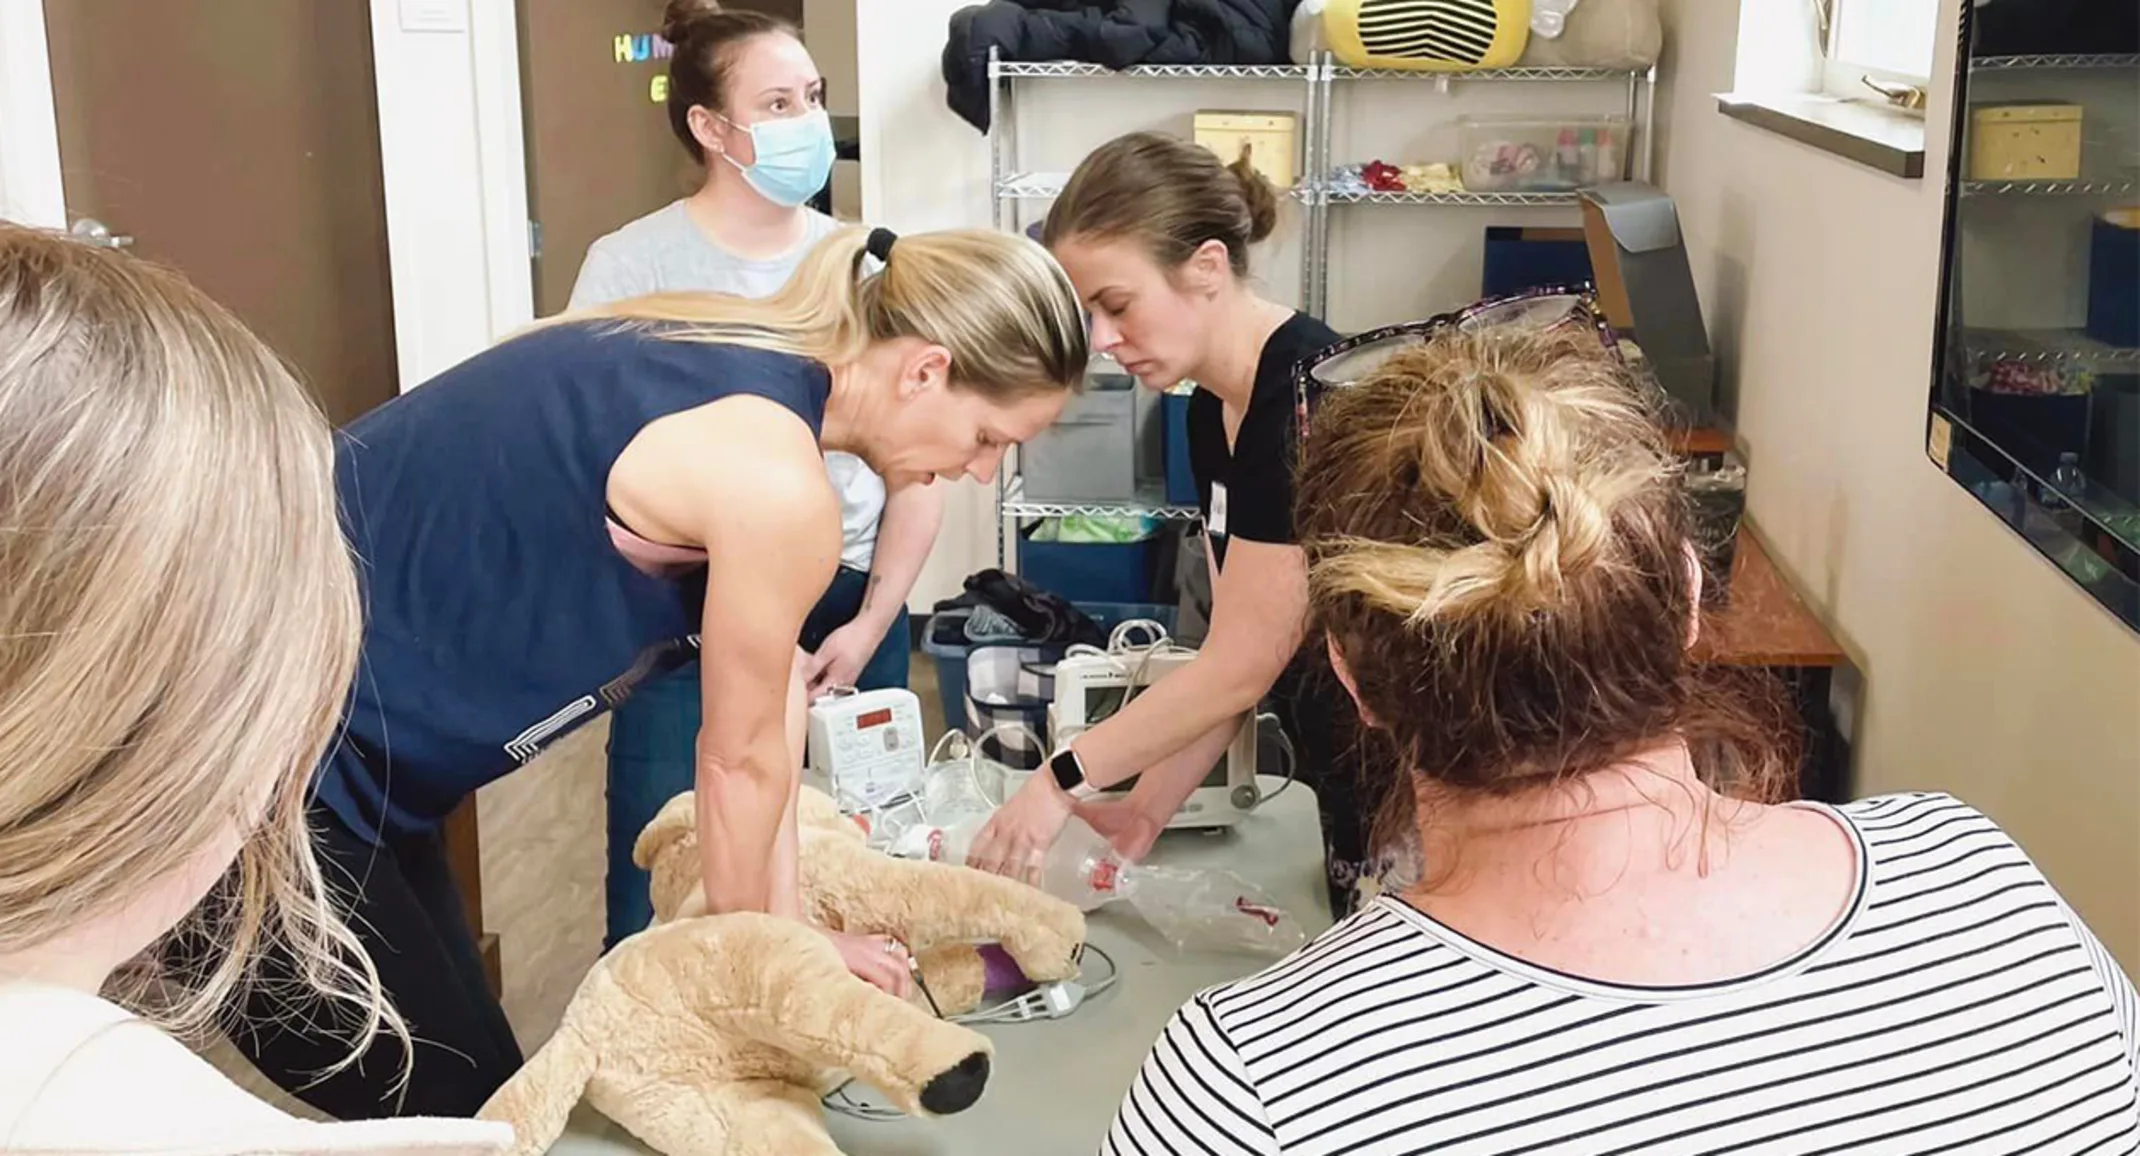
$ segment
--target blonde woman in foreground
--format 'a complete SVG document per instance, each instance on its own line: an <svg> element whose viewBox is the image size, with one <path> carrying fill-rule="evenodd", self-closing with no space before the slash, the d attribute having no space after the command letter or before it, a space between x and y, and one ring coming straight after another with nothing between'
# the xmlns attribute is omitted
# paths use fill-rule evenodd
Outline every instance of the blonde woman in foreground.
<svg viewBox="0 0 2140 1156"><path fill-rule="evenodd" d="M1701 584L1676 471L1631 379L1593 340L1490 334L1444 337L1329 395L1315 414L1297 495L1315 617L1362 721L1389 742L1406 774L1387 785L1394 815L1417 829L1428 867L1418 887L1378 898L1284 963L1196 997L1168 1027L1122 1107L1106 1152L1483 1156L1645 1153L2128 1154L2140 1147L2135 1071L2140 1045L2133 986L2017 845L1982 814L1944 794L1890 795L1838 807L1782 801L1796 762L1772 694L1691 662Z"/></svg>
<svg viewBox="0 0 2140 1156"><path fill-rule="evenodd" d="M332 996L366 1037L401 1026L382 1001L374 971L328 906L303 820L308 782L332 733L356 662L360 627L355 575L336 521L328 425L273 352L181 278L143 262L46 234L0 224L0 1091L0 1152L492 1152L508 1146L509 1131L456 1120L334 1126L297 1121L248 1096L171 1036L211 1027L260 947L275 942L300 966L289 980ZM220 945L193 975L155 977L130 965L189 918L199 940Z"/></svg>

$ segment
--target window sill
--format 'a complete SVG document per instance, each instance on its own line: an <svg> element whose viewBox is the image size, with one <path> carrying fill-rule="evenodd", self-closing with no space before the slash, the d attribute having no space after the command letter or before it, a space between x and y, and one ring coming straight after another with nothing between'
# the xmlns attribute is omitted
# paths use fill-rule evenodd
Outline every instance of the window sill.
<svg viewBox="0 0 2140 1156"><path fill-rule="evenodd" d="M1720 113L1890 175L1912 180L1923 177L1925 124L1923 116L1871 103L1811 93L1761 95L1726 93L1717 96Z"/></svg>

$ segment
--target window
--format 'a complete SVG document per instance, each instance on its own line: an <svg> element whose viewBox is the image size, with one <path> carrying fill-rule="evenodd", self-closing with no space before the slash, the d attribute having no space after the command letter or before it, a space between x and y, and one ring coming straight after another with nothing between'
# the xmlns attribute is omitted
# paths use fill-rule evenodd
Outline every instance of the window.
<svg viewBox="0 0 2140 1156"><path fill-rule="evenodd" d="M1923 86L1930 76L1938 28L1939 0L1813 0L1821 10L1826 60L1826 88L1837 95L1866 96L1861 80L1866 74L1882 80L1907 80Z"/></svg>

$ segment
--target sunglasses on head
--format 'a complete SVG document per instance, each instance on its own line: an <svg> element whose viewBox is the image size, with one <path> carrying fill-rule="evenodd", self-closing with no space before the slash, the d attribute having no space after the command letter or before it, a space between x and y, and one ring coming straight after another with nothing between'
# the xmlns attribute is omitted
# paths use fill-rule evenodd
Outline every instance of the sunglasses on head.
<svg viewBox="0 0 2140 1156"><path fill-rule="evenodd" d="M1446 331L1477 332L1492 330L1593 333L1615 358L1623 355L1590 285L1539 287L1516 294L1486 299L1457 310L1422 320L1389 325L1343 339L1299 363L1294 376L1298 443L1305 447L1312 409L1329 390L1350 386L1368 377L1391 357L1404 350L1424 345Z"/></svg>

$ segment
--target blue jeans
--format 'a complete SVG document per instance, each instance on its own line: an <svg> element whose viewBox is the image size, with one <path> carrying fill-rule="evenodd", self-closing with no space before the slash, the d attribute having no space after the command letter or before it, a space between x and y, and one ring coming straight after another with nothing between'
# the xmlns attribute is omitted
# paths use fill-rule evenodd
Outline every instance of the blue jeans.
<svg viewBox="0 0 2140 1156"><path fill-rule="evenodd" d="M697 737L701 722L702 702L698 664L693 663L640 685L629 699L613 711L608 750L608 860L606 896L608 930L605 947L645 928L652 919L648 874L633 863L632 850L639 834L671 798L694 787ZM813 653L830 633L852 620L860 607L869 576L843 566L807 620L799 644ZM856 678L860 690L907 687L911 647L908 613L902 607L877 651Z"/></svg>

